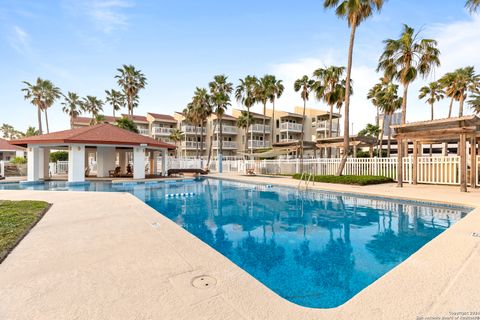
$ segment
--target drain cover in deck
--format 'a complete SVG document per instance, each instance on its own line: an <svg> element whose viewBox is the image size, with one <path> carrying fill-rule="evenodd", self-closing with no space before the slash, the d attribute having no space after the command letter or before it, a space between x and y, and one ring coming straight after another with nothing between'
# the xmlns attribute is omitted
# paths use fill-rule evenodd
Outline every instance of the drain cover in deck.
<svg viewBox="0 0 480 320"><path fill-rule="evenodd" d="M198 276L192 279L191 283L193 287L201 289L206 289L210 288L215 287L217 281L216 280L216 279L210 276L204 275L200 276Z"/></svg>

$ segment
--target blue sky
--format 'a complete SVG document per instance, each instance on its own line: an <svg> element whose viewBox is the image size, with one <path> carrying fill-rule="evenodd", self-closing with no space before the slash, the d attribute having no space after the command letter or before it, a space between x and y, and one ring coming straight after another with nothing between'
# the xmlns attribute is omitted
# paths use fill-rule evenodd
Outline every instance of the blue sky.
<svg viewBox="0 0 480 320"><path fill-rule="evenodd" d="M321 0L205 1L75 0L45 1L31 0L0 0L0 67L3 79L0 88L0 123L9 123L22 130L29 125L37 126L35 108L23 100L21 80L33 81L39 76L52 80L63 92L74 91L81 95L95 95L103 99L104 90L117 87L114 78L117 68L123 64L133 64L144 72L148 80L148 87L140 93L140 106L135 113L142 114L147 112L168 113L182 109L189 100L196 86L206 86L214 74L225 73L236 84L239 78L249 74L261 75L271 73L284 80L287 88L277 107L288 110L302 103L299 95L292 90L292 82L322 65L345 65L349 31L345 21L337 19L332 11L324 11ZM360 26L356 39L353 78L355 82L355 94L352 98L352 120L355 131L374 119L375 110L365 98L366 91L379 79L375 69L384 39L398 37L403 23L422 29L423 36L437 38L442 55L442 67L426 81L436 79L444 72L466 65L474 65L480 72L480 16L470 16L463 7L464 0L390 0L385 5L383 11ZM425 83L420 79L411 88L407 117L409 121L428 119L428 106L416 99L418 88ZM58 102L49 112L52 131L68 128L68 121ZM446 102L439 104L437 115L442 118L446 113ZM311 100L308 106L326 109L322 103ZM104 112L110 115L111 111L107 105Z"/></svg>

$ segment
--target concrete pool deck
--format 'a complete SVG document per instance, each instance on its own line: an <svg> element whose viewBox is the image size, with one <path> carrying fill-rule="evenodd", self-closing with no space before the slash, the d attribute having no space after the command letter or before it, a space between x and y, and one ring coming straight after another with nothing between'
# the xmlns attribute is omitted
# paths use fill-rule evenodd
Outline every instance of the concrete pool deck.
<svg viewBox="0 0 480 320"><path fill-rule="evenodd" d="M450 316L452 312L480 312L480 237L473 237L474 232L480 234L480 189L461 194L456 187L407 185L401 190L392 184L363 187L315 184L315 188L474 206L475 210L402 263L340 307L332 309L313 309L297 306L280 297L220 254L132 195L125 193L30 191L0 191L0 199L21 200L44 200L53 204L50 210L5 260L0 266L0 319L237 319L416 319L421 316ZM299 182L286 178L245 177L224 174L223 178L295 186ZM212 278L209 287L195 288L191 281L199 275L206 281Z"/></svg>

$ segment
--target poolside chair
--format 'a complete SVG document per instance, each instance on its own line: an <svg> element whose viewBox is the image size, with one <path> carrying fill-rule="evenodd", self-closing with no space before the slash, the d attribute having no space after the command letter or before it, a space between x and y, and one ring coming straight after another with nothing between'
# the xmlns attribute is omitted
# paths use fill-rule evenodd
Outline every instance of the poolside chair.
<svg viewBox="0 0 480 320"><path fill-rule="evenodd" d="M129 163L126 168L126 175L129 176L133 176L133 169L131 165Z"/></svg>
<svg viewBox="0 0 480 320"><path fill-rule="evenodd" d="M0 180L4 180L5 178L5 176L4 178L1 174L0 176Z"/></svg>
<svg viewBox="0 0 480 320"><path fill-rule="evenodd" d="M109 177L120 177L121 173L121 168L122 167L118 166L113 170L109 170Z"/></svg>

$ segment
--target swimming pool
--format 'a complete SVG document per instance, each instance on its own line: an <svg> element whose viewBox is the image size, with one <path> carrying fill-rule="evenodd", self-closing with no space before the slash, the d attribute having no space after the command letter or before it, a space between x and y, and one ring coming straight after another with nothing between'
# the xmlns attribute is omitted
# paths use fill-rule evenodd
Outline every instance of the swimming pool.
<svg viewBox="0 0 480 320"><path fill-rule="evenodd" d="M217 179L202 178L187 180L140 184L114 184L98 182L83 186L68 186L63 182L52 182L36 185L0 184L0 189L58 190L124 192L131 193L215 249L285 299L303 306L318 308L332 308L342 304L407 258L428 242L466 215L472 209L459 207L319 191L299 191L293 188L275 186L255 185Z"/></svg>

